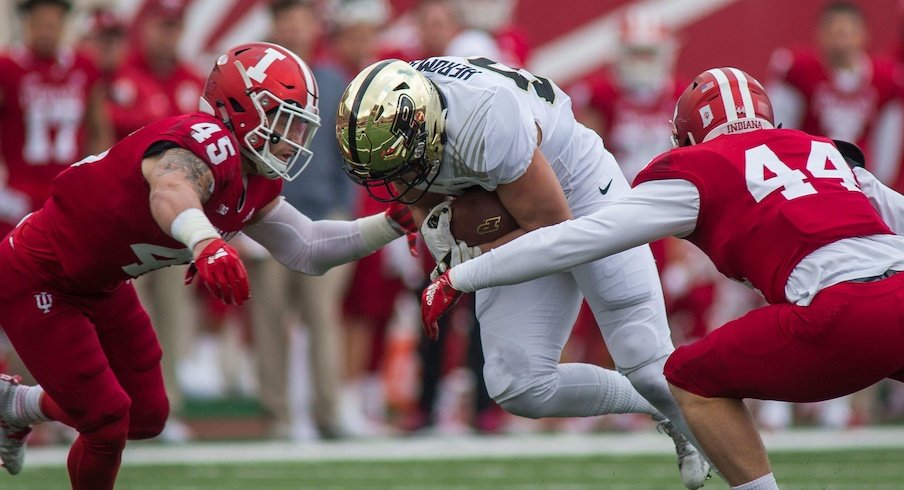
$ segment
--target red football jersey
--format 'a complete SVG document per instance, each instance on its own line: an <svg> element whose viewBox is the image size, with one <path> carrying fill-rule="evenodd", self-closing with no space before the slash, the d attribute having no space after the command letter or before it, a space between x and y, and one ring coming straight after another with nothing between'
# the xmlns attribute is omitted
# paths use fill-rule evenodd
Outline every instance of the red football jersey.
<svg viewBox="0 0 904 490"><path fill-rule="evenodd" d="M6 55L0 55L0 91L3 95L0 108L0 159L6 163L9 175L8 185L27 194L31 199L32 208L40 207L49 195L51 179L75 161L85 156L86 133L84 124L90 92L100 77L99 71L87 57L72 51L63 51L54 59L39 58L23 47L15 47Z"/></svg>
<svg viewBox="0 0 904 490"><path fill-rule="evenodd" d="M787 302L784 291L787 280L794 267L807 255L823 246L845 238L892 233L859 188L853 174L831 140L792 130L761 130L748 133L720 136L706 143L673 150L658 157L636 177L635 185L652 180L683 179L695 184L700 194L700 209L695 230L687 238L707 254L719 270L730 278L751 283L772 304Z"/></svg>
<svg viewBox="0 0 904 490"><path fill-rule="evenodd" d="M102 290L115 286L120 282L163 267L190 262L192 254L184 245L167 235L152 217L149 201L149 186L141 171L141 160L151 144L160 141L169 141L194 153L209 165L215 180L213 193L204 206L205 214L225 238L231 238L260 209L278 196L283 182L251 174L243 179L238 145L232 133L217 119L201 112L163 119L132 134L103 154L85 159L64 171L54 180L51 200L15 230L13 236L15 248L36 273L64 288L80 291Z"/></svg>
<svg viewBox="0 0 904 490"><path fill-rule="evenodd" d="M770 69L773 77L794 87L806 101L799 129L811 134L815 134L857 143L866 152L868 163L870 149L868 144L877 114L886 105L901 98L902 92L901 81L893 61L877 58L866 59L865 73L861 82L850 88L841 88L816 52L802 51L778 50L772 59Z"/></svg>

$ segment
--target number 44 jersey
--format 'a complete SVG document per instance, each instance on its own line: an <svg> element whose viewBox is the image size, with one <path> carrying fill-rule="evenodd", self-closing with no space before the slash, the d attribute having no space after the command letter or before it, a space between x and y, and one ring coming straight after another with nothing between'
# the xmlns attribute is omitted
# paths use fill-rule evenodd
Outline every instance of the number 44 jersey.
<svg viewBox="0 0 904 490"><path fill-rule="evenodd" d="M278 196L282 180L271 180L255 175L243 177L238 145L232 133L216 118L201 112L159 120L129 135L106 152L74 164L54 179L50 198L42 209L25 220L10 236L16 253L35 274L64 288L76 291L102 290L116 286L120 282L166 266L187 263L193 258L190 250L163 231L150 213L149 185L142 173L141 162L149 148L156 142L167 142L192 152L208 165L214 176L213 193L204 206L204 212L216 228L227 239L239 231L255 212Z"/></svg>
<svg viewBox="0 0 904 490"><path fill-rule="evenodd" d="M823 246L848 238L892 233L859 187L851 170L831 140L794 130L764 130L718 137L707 143L669 151L654 159L635 179L635 185L654 180L683 179L695 185L700 195L699 212L694 231L686 238L703 250L723 274L736 280L748 282L760 291L771 304L786 302L785 288L790 274L802 259Z"/></svg>

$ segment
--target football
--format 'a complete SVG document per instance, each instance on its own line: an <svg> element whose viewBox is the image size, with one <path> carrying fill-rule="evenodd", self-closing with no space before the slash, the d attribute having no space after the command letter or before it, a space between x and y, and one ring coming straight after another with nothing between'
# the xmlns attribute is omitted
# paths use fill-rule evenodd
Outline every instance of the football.
<svg viewBox="0 0 904 490"><path fill-rule="evenodd" d="M515 219L506 209L495 192L491 192L481 189L468 190L452 200L451 207L451 214L450 231L455 238L464 242L470 246L474 246L493 241L520 227Z"/></svg>

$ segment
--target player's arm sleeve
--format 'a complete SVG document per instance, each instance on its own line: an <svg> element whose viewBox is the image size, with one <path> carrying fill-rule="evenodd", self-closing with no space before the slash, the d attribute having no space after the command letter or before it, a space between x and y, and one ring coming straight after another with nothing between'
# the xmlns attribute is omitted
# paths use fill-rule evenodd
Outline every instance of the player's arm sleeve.
<svg viewBox="0 0 904 490"><path fill-rule="evenodd" d="M313 221L281 198L275 207L259 220L243 229L245 233L267 249L275 259L290 269L309 275L322 275L332 267L361 258L367 255L400 236L398 232L390 225L384 213L380 213L352 221L323 220Z"/></svg>
<svg viewBox="0 0 904 490"><path fill-rule="evenodd" d="M881 183L877 178L868 171L860 167L856 167L852 169L862 190L869 200L872 205L880 215L893 232L899 235L904 235L904 196Z"/></svg>
<svg viewBox="0 0 904 490"><path fill-rule="evenodd" d="M536 230L453 268L450 273L451 284L458 290L469 292L489 287L520 283L564 270L645 244L667 236L686 236L695 230L700 203L699 192L693 184L684 180L673 179L646 182L638 185L623 197L608 204L593 214Z"/></svg>

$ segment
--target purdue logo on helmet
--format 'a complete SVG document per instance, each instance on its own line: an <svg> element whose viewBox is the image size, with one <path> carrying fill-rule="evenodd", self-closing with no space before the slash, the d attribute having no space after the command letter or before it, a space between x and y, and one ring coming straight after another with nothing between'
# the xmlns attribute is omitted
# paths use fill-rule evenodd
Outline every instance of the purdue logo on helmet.
<svg viewBox="0 0 904 490"><path fill-rule="evenodd" d="M440 94L432 83L407 63L399 60L384 60L365 68L347 87L338 107L336 129L340 150L345 161L344 170L353 181L366 187L371 196L381 201L397 201L410 204L422 197L438 175L443 150L444 112ZM387 194L373 192L377 188L384 188Z"/></svg>

